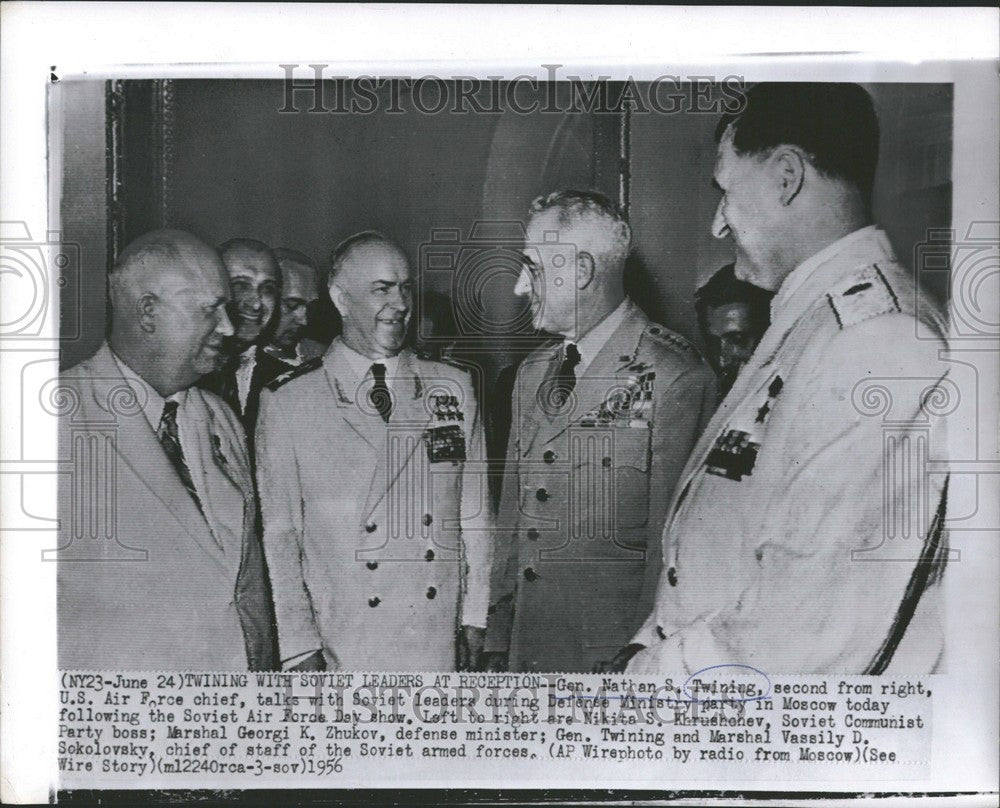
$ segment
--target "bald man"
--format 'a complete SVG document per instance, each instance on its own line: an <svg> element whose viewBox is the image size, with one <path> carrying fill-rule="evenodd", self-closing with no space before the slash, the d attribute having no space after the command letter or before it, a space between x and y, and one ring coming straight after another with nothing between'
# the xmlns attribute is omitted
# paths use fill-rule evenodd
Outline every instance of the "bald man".
<svg viewBox="0 0 1000 808"><path fill-rule="evenodd" d="M226 311L230 287L217 251L188 233L162 229L139 238L125 249L108 276L113 320L109 340L92 357L63 374L61 384L68 407L60 421L61 456L72 456L77 473L60 487L60 547L58 553L59 667L80 669L201 670L267 669L273 665L274 638L261 549L254 530L254 493L243 433L237 418L220 399L191 385L216 364L223 340L234 332Z"/></svg>
<svg viewBox="0 0 1000 808"><path fill-rule="evenodd" d="M331 298L343 317L344 331L324 355L271 384L263 395L257 435L259 487L263 513L265 550L272 578L282 664L284 668L377 671L413 670L436 671L472 668L482 647L488 601L490 530L482 426L471 380L466 372L444 363L424 360L404 346L412 306L413 278L409 263L399 247L377 232L361 232L334 249L328 283Z"/></svg>
<svg viewBox="0 0 1000 808"><path fill-rule="evenodd" d="M624 293L623 273L630 246L630 227L615 206L601 194L585 191L561 191L537 199L530 208L523 268L514 293L527 298L536 328L559 336L524 359L514 382L511 425L499 512L488 644L489 668L549 672L590 672L615 654L642 622L652 602L660 563L660 538L666 504L690 450L714 407L715 385L712 373L685 339L650 321Z"/></svg>

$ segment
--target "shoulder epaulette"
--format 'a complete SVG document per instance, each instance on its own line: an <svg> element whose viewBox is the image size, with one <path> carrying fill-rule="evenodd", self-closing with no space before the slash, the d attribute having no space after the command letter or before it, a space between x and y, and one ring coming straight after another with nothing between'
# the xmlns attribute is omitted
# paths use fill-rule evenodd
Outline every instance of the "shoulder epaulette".
<svg viewBox="0 0 1000 808"><path fill-rule="evenodd" d="M646 327L643 333L644 337L648 336L658 343L679 352L695 352L694 346L683 337L660 325L653 323Z"/></svg>
<svg viewBox="0 0 1000 808"><path fill-rule="evenodd" d="M275 391L287 383L305 374L322 366L322 357L315 357L300 364L281 374L265 385L267 390Z"/></svg>
<svg viewBox="0 0 1000 808"><path fill-rule="evenodd" d="M896 294L886 277L877 264L871 264L842 282L827 294L827 299L840 330L883 314L901 311L901 307Z"/></svg>

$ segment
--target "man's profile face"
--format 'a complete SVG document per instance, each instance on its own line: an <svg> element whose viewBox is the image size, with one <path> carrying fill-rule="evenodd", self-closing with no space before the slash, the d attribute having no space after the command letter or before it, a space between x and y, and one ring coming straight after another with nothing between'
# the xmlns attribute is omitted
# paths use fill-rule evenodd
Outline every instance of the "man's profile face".
<svg viewBox="0 0 1000 808"><path fill-rule="evenodd" d="M719 144L713 182L722 194L712 226L713 235L717 238L731 237L736 247L735 273L737 278L770 291L776 291L782 279L773 269L780 264L776 259L776 223L781 211L780 192L765 160L752 155L738 155L733 148L730 129Z"/></svg>
<svg viewBox="0 0 1000 808"><path fill-rule="evenodd" d="M413 276L407 259L391 245L372 243L357 247L348 255L331 287L331 296L341 313L344 325L344 339L354 348L369 357L395 356L403 347L412 310L413 288Z"/></svg>
<svg viewBox="0 0 1000 808"><path fill-rule="evenodd" d="M282 290L280 308L280 319L271 343L283 351L290 351L295 348L307 323L307 310L309 305L318 298L318 283L316 273L313 268L291 261L285 261L282 265Z"/></svg>
<svg viewBox="0 0 1000 808"><path fill-rule="evenodd" d="M281 285L278 266L270 256L241 248L232 248L223 257L226 271L228 275L232 298L231 308L236 339L247 344L255 342L270 321L277 305Z"/></svg>
<svg viewBox="0 0 1000 808"><path fill-rule="evenodd" d="M761 337L754 329L748 303L734 302L707 308L705 319L707 346L710 361L717 369L726 387L730 386L742 367L749 361Z"/></svg>
<svg viewBox="0 0 1000 808"><path fill-rule="evenodd" d="M565 234L558 221L558 210L549 210L533 216L528 223L525 244L522 254L522 268L514 290L515 295L528 298L534 328L556 334L573 334L577 323L576 252L572 244L566 241L571 235Z"/></svg>
<svg viewBox="0 0 1000 808"><path fill-rule="evenodd" d="M165 375L173 380L175 389L184 389L206 374L214 370L219 360L224 338L233 335L233 327L226 313L226 306L230 298L228 280L221 261L207 246L203 251L182 245L180 259L164 267L161 276L161 290L157 297L156 336L161 359L168 371Z"/></svg>

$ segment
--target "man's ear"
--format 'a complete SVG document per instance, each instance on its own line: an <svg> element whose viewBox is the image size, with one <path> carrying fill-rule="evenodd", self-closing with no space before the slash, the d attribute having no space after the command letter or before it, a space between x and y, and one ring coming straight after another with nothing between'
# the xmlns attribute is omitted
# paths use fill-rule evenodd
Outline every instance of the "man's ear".
<svg viewBox="0 0 1000 808"><path fill-rule="evenodd" d="M591 283L595 276L595 264L593 256L589 253L584 251L579 251L577 254L576 288L581 291L587 288Z"/></svg>
<svg viewBox="0 0 1000 808"><path fill-rule="evenodd" d="M797 150L790 147L781 146L772 156L771 161L777 173L777 177L780 185L780 198L782 205L788 206L799 193L803 185L806 166L806 162L802 154Z"/></svg>
<svg viewBox="0 0 1000 808"><path fill-rule="evenodd" d="M343 316L345 311L345 304L346 294L342 288L336 283L331 283L328 290L331 301L337 309L339 313Z"/></svg>
<svg viewBox="0 0 1000 808"><path fill-rule="evenodd" d="M150 291L140 296L135 305L137 320L141 329L147 333L151 333L155 332L156 326L156 309L158 302L158 297Z"/></svg>

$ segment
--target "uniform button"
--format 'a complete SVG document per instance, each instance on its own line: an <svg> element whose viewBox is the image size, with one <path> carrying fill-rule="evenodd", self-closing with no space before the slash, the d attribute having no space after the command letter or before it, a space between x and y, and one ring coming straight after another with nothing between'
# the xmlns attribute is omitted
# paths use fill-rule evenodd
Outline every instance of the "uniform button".
<svg viewBox="0 0 1000 808"><path fill-rule="evenodd" d="M667 577L668 581L671 586L677 586L677 575L676 570L672 565L667 572Z"/></svg>
<svg viewBox="0 0 1000 808"><path fill-rule="evenodd" d="M537 573L530 566L524 570L523 574L525 579L530 582L535 581L538 577Z"/></svg>
<svg viewBox="0 0 1000 808"><path fill-rule="evenodd" d="M372 533L377 529L377 525L374 523L368 523L364 526L367 533Z"/></svg>
<svg viewBox="0 0 1000 808"><path fill-rule="evenodd" d="M543 487L536 490L536 499L541 502L544 502L549 499L549 495L546 489Z"/></svg>
<svg viewBox="0 0 1000 808"><path fill-rule="evenodd" d="M534 528L529 528L526 533L527 538L532 541L536 541L539 537L539 531Z"/></svg>
<svg viewBox="0 0 1000 808"><path fill-rule="evenodd" d="M427 513L428 514L424 514L422 519L423 525L428 526L432 523L433 519L431 514Z"/></svg>
<svg viewBox="0 0 1000 808"><path fill-rule="evenodd" d="M551 450L547 450L543 455L543 459L545 463L550 464L554 462L556 458L556 454Z"/></svg>
<svg viewBox="0 0 1000 808"><path fill-rule="evenodd" d="M429 599L433 599L436 597L437 591L435 587L432 586L427 589L426 596Z"/></svg>
<svg viewBox="0 0 1000 808"><path fill-rule="evenodd" d="M602 465L605 469L611 467L612 463L612 457L604 457L602 460Z"/></svg>
<svg viewBox="0 0 1000 808"><path fill-rule="evenodd" d="M368 605L373 608L378 606L381 601L379 597L376 596L369 599Z"/></svg>
<svg viewBox="0 0 1000 808"><path fill-rule="evenodd" d="M435 557L435 553L432 549L428 549L426 552L424 557L426 561L433 561Z"/></svg>
<svg viewBox="0 0 1000 808"><path fill-rule="evenodd" d="M366 565L369 570L376 570L378 567L378 562L374 561L369 561Z"/></svg>

